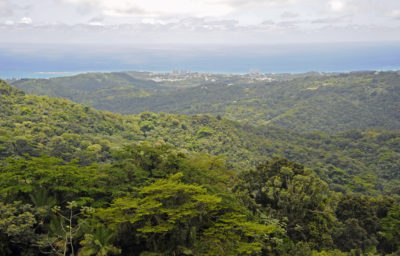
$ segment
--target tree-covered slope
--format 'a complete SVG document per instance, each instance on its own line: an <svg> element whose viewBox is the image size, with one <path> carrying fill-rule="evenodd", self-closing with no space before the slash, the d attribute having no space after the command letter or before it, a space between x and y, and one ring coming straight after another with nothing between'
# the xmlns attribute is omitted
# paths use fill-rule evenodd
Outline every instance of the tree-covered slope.
<svg viewBox="0 0 400 256"><path fill-rule="evenodd" d="M148 96L150 92L164 89L154 81L139 79L133 77L126 73L120 72L113 73L92 73L82 74L70 77L65 77L46 79L22 79L13 82L15 86L21 89L27 93L31 93L39 95L43 95L66 98L86 105L90 105L99 109L108 109L119 102L119 100L123 99Z"/></svg>
<svg viewBox="0 0 400 256"><path fill-rule="evenodd" d="M153 94L148 97L132 100L127 99L121 102L125 109L115 107L112 111L128 113L148 110L156 112L161 111L185 114L207 113L224 116L234 120L245 121L258 125L273 124L277 126L305 132L314 131L332 132L350 129L380 128L393 129L400 129L400 76L397 72L373 73L356 73L316 77L301 78L288 81L267 83L262 82L231 84L209 84L172 92L170 91Z"/></svg>
<svg viewBox="0 0 400 256"><path fill-rule="evenodd" d="M27 95L0 80L0 255L124 255L131 256L166 255L305 255L321 256L388 255L400 252L399 236L400 210L398 201L399 131L350 131L341 134L299 133L272 127L257 127L207 115L183 116L184 115L145 112L139 115L124 116L95 110L63 99ZM224 155L228 165L221 158L205 154ZM307 166L286 159L273 154L283 155Z"/></svg>
<svg viewBox="0 0 400 256"><path fill-rule="evenodd" d="M395 190L400 178L400 135L399 131L353 131L331 135L319 133L300 133L273 127L257 127L207 115L188 116L173 114L145 112L139 115L122 115L98 111L66 100L41 96L26 95L12 87L2 82L2 91L8 93L1 95L0 130L0 152L2 157L27 154L38 156L43 153L69 160L78 158L81 164L88 164L98 161L106 162L112 151L127 145L140 143L145 141L159 145L167 144L176 147L183 152L201 152L222 157L232 169L241 170L256 166L259 163L275 155L279 155L312 168L325 180L338 190L350 190L366 193L374 193L374 191Z"/></svg>
<svg viewBox="0 0 400 256"><path fill-rule="evenodd" d="M21 80L13 82L15 86L30 93L62 97L81 103L90 105L96 108L124 114L139 113L144 111L186 114L207 114L220 115L231 119L256 125L273 124L280 127L304 132L319 131L331 133L351 129L382 128L389 129L400 129L400 72L355 72L343 74L329 74L309 76L292 79L268 82L248 76L216 77L213 82L209 81L204 81L198 86L180 89L157 86L155 82L147 80L149 84L139 87L141 91L131 88L128 82L120 83L120 76L129 76L124 73L96 74L87 74L69 78L61 78L45 80ZM95 91L91 89L97 86L99 77L109 77L108 84L121 84L121 87L101 88ZM79 88L76 92L74 88Z"/></svg>

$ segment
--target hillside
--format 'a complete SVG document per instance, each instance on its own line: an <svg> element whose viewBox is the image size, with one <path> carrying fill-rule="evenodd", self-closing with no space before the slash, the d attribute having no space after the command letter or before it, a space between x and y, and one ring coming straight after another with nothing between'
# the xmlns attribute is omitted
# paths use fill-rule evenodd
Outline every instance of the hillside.
<svg viewBox="0 0 400 256"><path fill-rule="evenodd" d="M254 125L267 125L272 124L279 127L305 132L318 131L329 133L351 129L383 128L393 130L400 128L400 72L354 72L342 74L328 74L304 76L266 81L261 78L246 76L231 76L215 75L214 81L206 80L188 80L170 81L168 86L163 82L157 83L149 79L149 74L140 76L144 80L137 79L132 81L119 78L129 76L123 73L95 74L86 74L68 78L60 78L45 80L26 79L12 82L15 86L29 93L67 98L80 103L90 105L98 109L107 110L117 113L131 114L146 111L185 114L205 114L220 115L230 119L242 122L248 122ZM98 77L109 77L102 82L99 86ZM178 87L172 87L175 82Z"/></svg>
<svg viewBox="0 0 400 256"><path fill-rule="evenodd" d="M28 154L38 156L43 153L69 160L79 158L81 164L89 164L96 161L106 161L114 150L127 145L140 143L145 141L161 145L166 144L176 147L183 152L201 152L222 157L231 169L240 170L251 168L275 155L279 155L303 164L311 168L336 189L342 191L350 189L364 193L376 193L373 191L393 191L399 185L400 175L398 171L400 167L400 131L355 130L331 135L320 133L299 133L274 127L256 127L222 118L205 115L188 116L173 114L145 112L139 115L124 116L108 112L102 112L66 100L32 95L26 95L2 82L2 91L11 93L3 94L1 103L0 126L0 157Z"/></svg>
<svg viewBox="0 0 400 256"><path fill-rule="evenodd" d="M14 85L26 92L41 95L66 98L86 105L90 105L100 109L105 109L110 108L114 105L121 99L128 99L147 96L152 92L164 89L155 82L148 80L138 79L126 73L118 72L114 73L94 73L82 74L70 77L64 77L49 79L23 79L14 81Z"/></svg>
<svg viewBox="0 0 400 256"><path fill-rule="evenodd" d="M397 238L400 208L399 203L400 131L355 130L331 135L320 133L300 133L273 127L257 127L207 115L183 116L185 115L146 112L127 116L100 111L63 99L28 95L0 80L0 255L124 255L133 256L164 255L280 255L349 256L369 253L375 255L390 255L400 249Z"/></svg>

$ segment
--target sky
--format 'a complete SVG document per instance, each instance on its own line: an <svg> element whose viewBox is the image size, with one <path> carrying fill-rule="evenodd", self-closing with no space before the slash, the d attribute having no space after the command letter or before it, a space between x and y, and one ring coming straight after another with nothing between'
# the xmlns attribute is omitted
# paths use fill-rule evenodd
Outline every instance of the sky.
<svg viewBox="0 0 400 256"><path fill-rule="evenodd" d="M221 44L234 45L288 43L378 41L400 41L400 0L190 0L38 0L0 0L0 43L59 43L136 44Z"/></svg>
<svg viewBox="0 0 400 256"><path fill-rule="evenodd" d="M253 67L263 72L343 71L371 69L389 70L400 69L400 0L125 0L0 0L0 77L19 77L33 71L43 74L59 72L104 71L130 70L168 71L176 68L220 72L246 72Z"/></svg>

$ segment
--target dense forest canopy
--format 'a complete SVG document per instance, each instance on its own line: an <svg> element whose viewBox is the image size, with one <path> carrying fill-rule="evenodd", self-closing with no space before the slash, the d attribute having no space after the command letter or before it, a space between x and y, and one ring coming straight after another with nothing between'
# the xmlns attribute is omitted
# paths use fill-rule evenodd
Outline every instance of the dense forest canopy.
<svg viewBox="0 0 400 256"><path fill-rule="evenodd" d="M321 177L338 190L357 190L372 193L377 191L394 192L399 185L400 152L399 148L400 134L399 130L353 130L330 135L319 133L301 133L270 126L255 127L249 124L242 124L223 118L206 115L197 115L189 116L161 113L157 114L146 112L136 115L124 116L107 112L102 112L62 99L25 95L18 90L18 94L5 97L2 102L2 138L0 142L5 156L29 154L38 157L42 152L68 160L79 158L82 164L97 161L107 161L113 150L123 146L145 141L173 146L184 152L200 152L222 157L229 167L238 170L254 167L268 157L279 155L313 168Z"/></svg>
<svg viewBox="0 0 400 256"><path fill-rule="evenodd" d="M49 80L19 80L12 83L28 92L68 98L103 109L134 113L149 109L160 113L145 112L129 115L101 111L63 99L29 95L0 80L0 255L322 255L397 255L400 251L400 185L399 74L395 72L376 73L368 72L345 74L317 74L275 77L269 82L251 77L214 75L214 81L196 86L198 79L188 86L170 87L171 81L156 82L149 79L150 74L132 73L92 74ZM165 112L188 113L196 115L169 114ZM192 108L186 109L190 101Z"/></svg>
<svg viewBox="0 0 400 256"><path fill-rule="evenodd" d="M105 73L83 74L74 77L46 79L25 79L12 81L13 85L29 93L67 98L95 108L125 114L140 113L144 111L186 114L206 114L219 115L242 122L248 122L254 125L273 125L303 132L318 131L331 133L351 129L365 129L369 128L400 129L400 100L400 72L367 72L335 73L310 73L294 75L259 74L247 75L225 75L198 73L181 75L128 72L126 73Z"/></svg>

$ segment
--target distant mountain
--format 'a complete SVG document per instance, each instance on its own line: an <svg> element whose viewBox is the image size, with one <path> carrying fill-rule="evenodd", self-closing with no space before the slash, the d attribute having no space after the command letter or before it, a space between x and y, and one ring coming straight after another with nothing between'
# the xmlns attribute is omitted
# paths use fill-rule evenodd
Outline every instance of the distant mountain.
<svg viewBox="0 0 400 256"><path fill-rule="evenodd" d="M320 131L329 133L351 129L381 128L388 129L400 129L400 72L357 72L338 74L329 74L309 73L301 76L247 75L212 75L194 76L184 79L180 76L176 79L155 79L147 73L126 73L84 74L72 77L45 80L41 79L28 79L13 81L13 85L29 93L62 97L100 109L124 114L139 113L144 111L186 114L206 114L219 115L242 122L248 122L255 125L273 125L303 132Z"/></svg>
<svg viewBox="0 0 400 256"><path fill-rule="evenodd" d="M109 108L118 103L119 99L129 99L147 96L152 92L165 89L153 81L140 79L130 76L128 73L118 72L113 73L87 73L69 77L65 77L45 79L24 79L12 81L13 85L21 89L27 93L67 98L80 103L93 106L100 109L107 109L107 103Z"/></svg>

